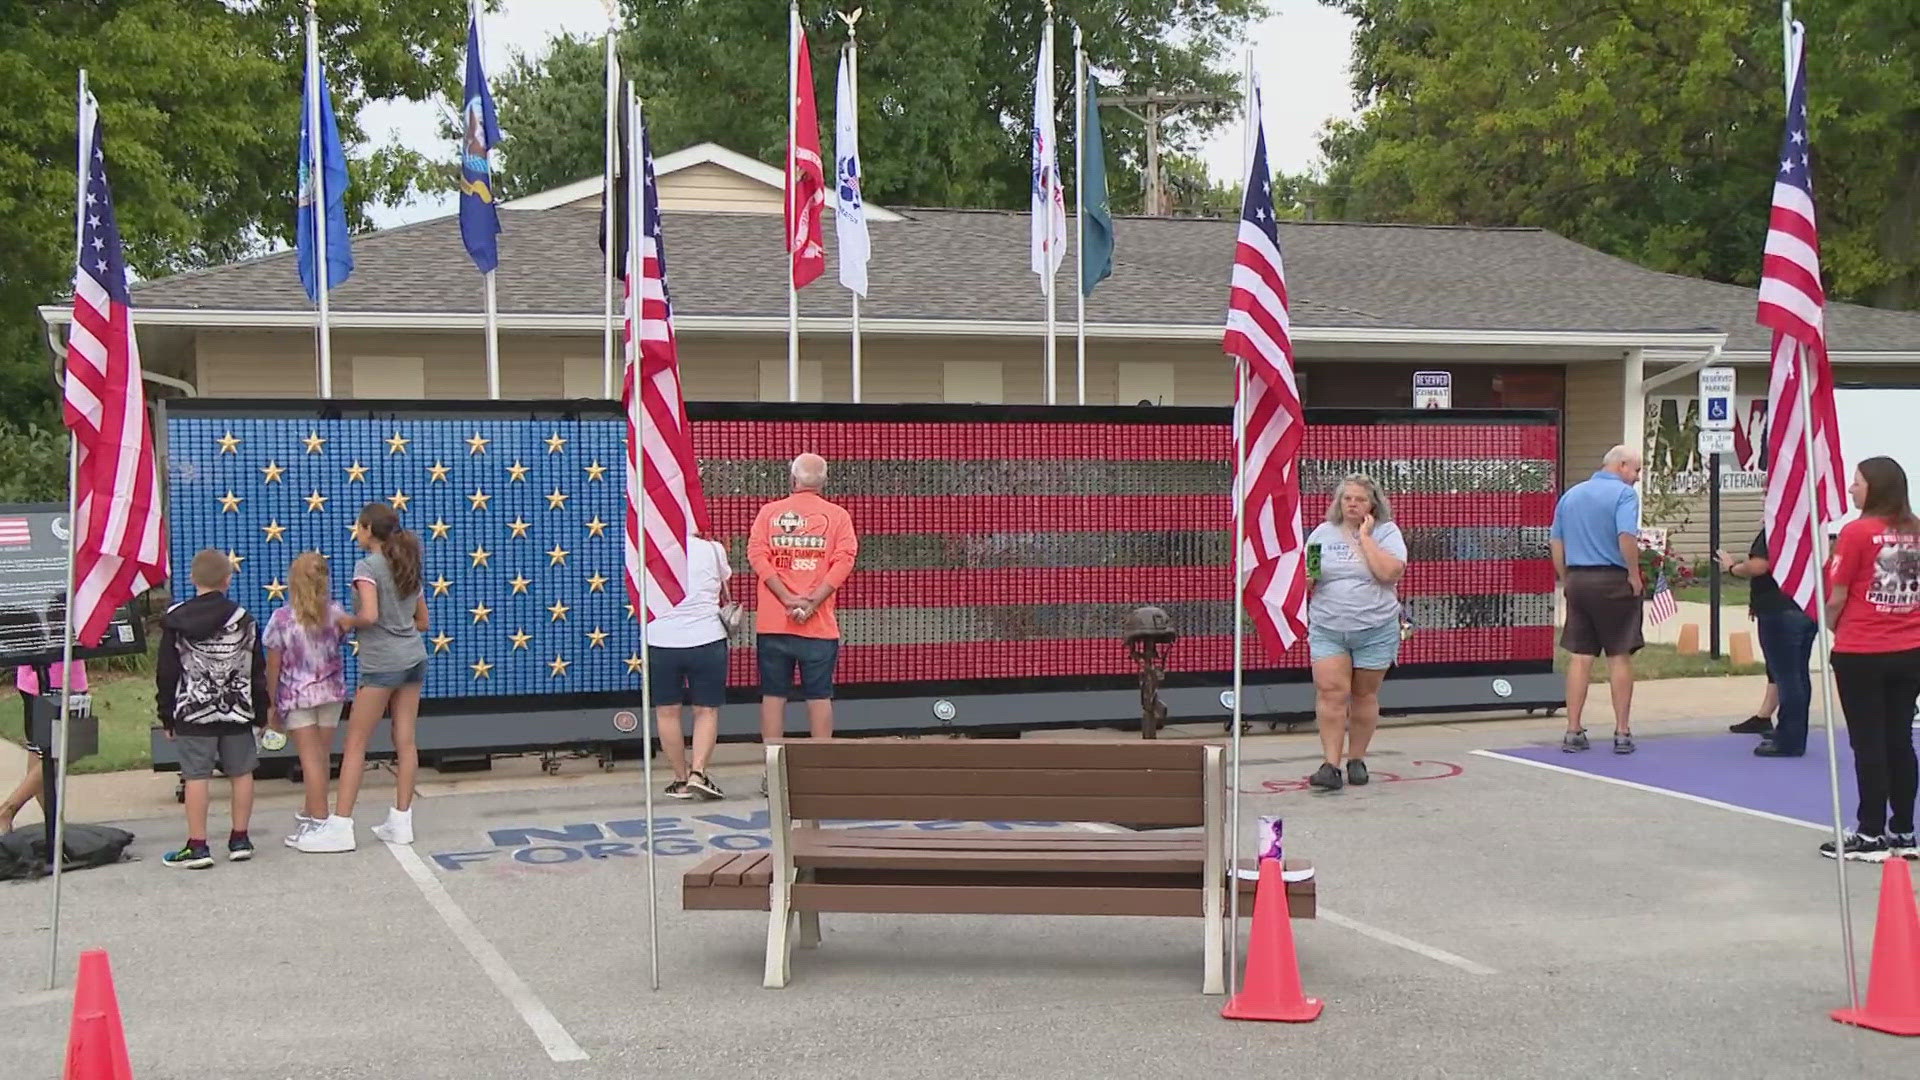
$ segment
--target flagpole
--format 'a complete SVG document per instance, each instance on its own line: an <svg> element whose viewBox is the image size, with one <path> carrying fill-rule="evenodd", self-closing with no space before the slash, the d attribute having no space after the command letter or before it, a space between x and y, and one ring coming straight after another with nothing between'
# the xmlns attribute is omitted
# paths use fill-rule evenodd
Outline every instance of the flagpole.
<svg viewBox="0 0 1920 1080"><path fill-rule="evenodd" d="M314 0L307 0L308 99L307 103L308 139L303 151L307 156L312 195L311 205L315 223L314 229L318 315L319 395L324 400L332 397L329 297L330 285L327 232L328 204L325 187L324 141L321 130L320 65L317 37L317 17Z"/></svg>
<svg viewBox="0 0 1920 1080"><path fill-rule="evenodd" d="M643 396L639 312L643 302L639 294L643 256L642 247L646 216L640 107L631 80L625 85L629 140L627 165L629 220L628 234L630 279L633 283L635 316L630 352L632 391L626 406L634 420L635 461L645 476L646 442L641 429L647 422L646 411L640 405ZM635 508L637 522L639 563L636 573L640 602L636 614L639 630L642 665L641 705L642 709L644 799L647 828L648 927L651 989L660 989L659 966L658 903L654 824L653 743L652 703L647 636L647 612L649 585L646 503Z"/></svg>
<svg viewBox="0 0 1920 1080"><path fill-rule="evenodd" d="M55 784L49 802L53 809L52 820L43 823L43 830L50 839L49 853L52 863L50 934L46 989L53 990L58 984L60 924L65 820L70 673L74 658L73 606L75 589L74 554L76 529L78 444L77 435L69 428L68 514L66 520L66 591L62 624L64 638L59 711L51 751L55 756ZM91 112L88 106L88 81L86 68L78 73L77 126L76 267L84 256L84 242ZM39 689L44 697L51 688L42 684ZM63 390L67 369L63 366Z"/></svg>
<svg viewBox="0 0 1920 1080"><path fill-rule="evenodd" d="M1844 848L1845 832L1835 729L1835 697L1832 668L1832 630L1827 610L1828 596L1826 570L1828 555L1825 532L1821 520L1817 475L1820 462L1814 440L1815 415L1811 408L1810 367L1804 344L1795 339L1793 354L1801 427L1808 523L1813 554L1812 571L1815 587L1819 655L1827 659L1820 672L1822 710L1826 741L1834 833L1836 875L1850 1007L1857 1010L1860 1004L1854 930ZM1805 28L1793 21L1790 0L1782 0L1786 108L1791 111L1795 77Z"/></svg>
<svg viewBox="0 0 1920 1080"><path fill-rule="evenodd" d="M603 193L604 251L603 396L611 400L615 395L615 290L614 286L616 235L614 181L616 165L617 127L615 110L618 93L617 66L613 0L606 0L609 23L606 38L605 136Z"/></svg>
<svg viewBox="0 0 1920 1080"><path fill-rule="evenodd" d="M1050 250L1043 253L1045 261L1044 297L1046 306L1046 338L1044 351L1045 403L1049 405L1057 404L1056 280L1057 275L1053 261L1053 254ZM1052 0L1047 0L1042 52L1038 62L1043 72L1048 103L1052 102L1053 86L1054 17ZM1042 168L1047 169L1047 156L1054 162L1043 194L1046 200L1041 211L1047 215L1047 234L1051 243L1052 185L1058 182L1058 156L1056 147L1049 145L1044 148ZM1049 128L1054 117L1049 115Z"/></svg>
<svg viewBox="0 0 1920 1080"><path fill-rule="evenodd" d="M1074 32L1076 98L1075 127L1076 169L1076 268L1080 281L1076 283L1076 364L1077 404L1087 404L1086 391L1087 360L1086 337L1086 272L1084 183L1086 103L1086 59L1083 47L1082 29L1076 21Z"/></svg>
<svg viewBox="0 0 1920 1080"><path fill-rule="evenodd" d="M855 404L862 402L862 334L860 304L860 293L851 290L851 398ZM857 8L852 15L840 14L848 27L848 78L854 113L853 124L857 134L858 74L858 52L856 23L861 12Z"/></svg>
<svg viewBox="0 0 1920 1080"><path fill-rule="evenodd" d="M798 98L798 53L800 38L800 18L797 0L791 0L789 26L788 158L786 183L788 308L788 363L787 367L788 401L799 401L799 342L797 288L794 277L795 236L793 230L798 221L799 209L796 202L797 184L795 176Z"/></svg>
<svg viewBox="0 0 1920 1080"><path fill-rule="evenodd" d="M1235 361L1236 390L1234 420L1235 467L1233 491L1233 594L1234 598L1232 700L1230 720L1230 800L1227 851L1229 873L1228 992L1230 1001L1238 989L1239 856L1241 832L1241 799L1240 788L1244 682L1246 551L1245 495L1248 446L1246 440L1248 366L1245 360ZM1245 63L1243 98L1247 124L1242 173L1251 186L1253 132L1259 123L1252 87L1252 51L1248 50Z"/></svg>
<svg viewBox="0 0 1920 1080"><path fill-rule="evenodd" d="M500 399L500 373L497 313L496 274L492 269L484 273L485 297L485 328L487 375L489 400ZM477 38L483 43L484 37L479 0L470 0L470 17L474 25ZM493 185L491 181L491 162L489 162L488 199L493 199Z"/></svg>

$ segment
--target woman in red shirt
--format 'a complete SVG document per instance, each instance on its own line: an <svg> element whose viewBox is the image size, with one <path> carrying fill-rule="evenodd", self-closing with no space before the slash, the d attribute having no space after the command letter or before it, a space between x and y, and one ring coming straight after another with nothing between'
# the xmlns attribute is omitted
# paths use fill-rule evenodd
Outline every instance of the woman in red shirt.
<svg viewBox="0 0 1920 1080"><path fill-rule="evenodd" d="M1824 856L1880 863L1892 855L1920 860L1920 847L1916 847L1914 812L1920 771L1910 729L1920 688L1920 524L1910 507L1906 472L1891 457L1876 457L1860 462L1849 490L1861 516L1841 529L1828 569L1827 619L1834 628L1832 671L1848 727L1859 794L1856 831L1846 834L1838 852L1833 841L1821 845Z"/></svg>

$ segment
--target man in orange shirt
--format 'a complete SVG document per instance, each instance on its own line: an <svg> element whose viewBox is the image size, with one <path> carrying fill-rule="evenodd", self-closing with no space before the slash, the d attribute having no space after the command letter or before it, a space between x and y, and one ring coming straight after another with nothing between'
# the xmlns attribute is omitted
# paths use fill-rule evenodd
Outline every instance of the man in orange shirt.
<svg viewBox="0 0 1920 1080"><path fill-rule="evenodd" d="M817 454L803 453L791 465L793 495L764 505L752 525L746 552L757 581L757 657L762 691L761 726L763 741L779 740L784 734L784 708L795 687L796 668L800 695L806 702L810 736L817 738L831 737L833 678L841 637L834 610L834 595L853 570L859 544L848 512L821 497L827 478L827 462Z"/></svg>

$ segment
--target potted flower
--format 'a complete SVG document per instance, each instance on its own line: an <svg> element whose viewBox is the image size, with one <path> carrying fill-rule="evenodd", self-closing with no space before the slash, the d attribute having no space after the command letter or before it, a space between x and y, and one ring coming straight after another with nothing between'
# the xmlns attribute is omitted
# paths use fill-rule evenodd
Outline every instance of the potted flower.
<svg viewBox="0 0 1920 1080"><path fill-rule="evenodd" d="M1662 581L1668 589L1678 590L1694 584L1697 577L1695 566L1677 555L1670 544L1655 545L1643 540L1639 554L1640 568L1644 586L1643 599L1658 593Z"/></svg>

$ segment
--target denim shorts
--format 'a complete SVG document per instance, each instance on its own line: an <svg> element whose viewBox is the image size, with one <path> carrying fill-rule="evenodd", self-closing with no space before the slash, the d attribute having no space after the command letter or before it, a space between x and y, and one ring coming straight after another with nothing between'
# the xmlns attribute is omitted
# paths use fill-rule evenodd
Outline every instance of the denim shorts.
<svg viewBox="0 0 1920 1080"><path fill-rule="evenodd" d="M390 689L423 683L427 667L427 661L422 660L407 669L380 672L361 670L358 677L359 685L364 687Z"/></svg>
<svg viewBox="0 0 1920 1080"><path fill-rule="evenodd" d="M1353 631L1332 630L1313 624L1309 629L1310 658L1314 661L1349 655L1354 669L1383 671L1392 667L1397 659L1402 640L1398 620L1376 627Z"/></svg>
<svg viewBox="0 0 1920 1080"><path fill-rule="evenodd" d="M757 641L757 656L762 696L782 699L829 700L833 697L833 679L840 643L838 639L823 639L784 634L759 634ZM795 676L796 667L799 677L796 687Z"/></svg>
<svg viewBox="0 0 1920 1080"><path fill-rule="evenodd" d="M688 647L649 646L649 677L652 701L655 706L674 706L719 707L724 705L728 664L727 641L722 639L701 645Z"/></svg>

